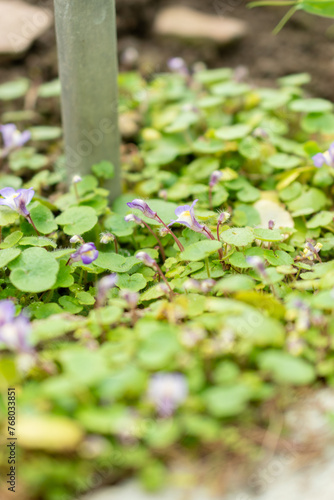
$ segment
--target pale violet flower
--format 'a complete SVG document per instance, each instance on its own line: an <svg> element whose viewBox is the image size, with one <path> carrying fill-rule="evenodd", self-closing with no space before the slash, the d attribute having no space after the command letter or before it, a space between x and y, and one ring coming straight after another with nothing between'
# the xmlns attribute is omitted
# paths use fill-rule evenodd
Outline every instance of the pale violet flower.
<svg viewBox="0 0 334 500"><path fill-rule="evenodd" d="M9 300L0 301L0 342L6 345L8 349L20 352L29 352L33 350L30 344L31 327L27 318L22 315L15 317L15 307L13 302Z"/></svg>
<svg viewBox="0 0 334 500"><path fill-rule="evenodd" d="M226 222L230 219L231 215L229 212L222 212L219 214L218 221L218 225L220 225Z"/></svg>
<svg viewBox="0 0 334 500"><path fill-rule="evenodd" d="M214 286L216 285L216 281L213 279L209 278L204 280L200 283L201 290L203 293L207 293L211 291Z"/></svg>
<svg viewBox="0 0 334 500"><path fill-rule="evenodd" d="M175 73L181 74L184 75L188 75L189 73L186 63L184 59L180 57L173 57L175 58L171 58L168 62L168 66L169 70Z"/></svg>
<svg viewBox="0 0 334 500"><path fill-rule="evenodd" d="M148 391L148 398L154 405L158 413L162 417L170 417L178 407L184 402L188 395L188 385L185 376L180 373L158 373L153 375L150 381Z"/></svg>
<svg viewBox="0 0 334 500"><path fill-rule="evenodd" d="M31 134L28 130L21 133L17 128L15 124L7 124L5 125L0 125L0 132L1 132L4 145L4 150L2 154L3 157L7 156L10 152L23 146L27 142L31 139Z"/></svg>
<svg viewBox="0 0 334 500"><path fill-rule="evenodd" d="M314 164L317 168L319 168L326 164L329 166L334 168L334 141L329 147L329 149L323 153L317 153L316 155L312 157Z"/></svg>
<svg viewBox="0 0 334 500"><path fill-rule="evenodd" d="M75 244L79 243L84 244L84 242L83 238L79 235L75 235L70 238L70 242L71 244Z"/></svg>
<svg viewBox="0 0 334 500"><path fill-rule="evenodd" d="M106 276L101 279L98 284L98 290L96 303L97 307L101 307L104 303L107 297L107 295L109 291L110 290L116 286L118 280L118 276L115 272L111 274Z"/></svg>
<svg viewBox="0 0 334 500"><path fill-rule="evenodd" d="M122 290L120 294L121 298L126 301L130 309L135 309L137 306L140 296L137 292L133 292L129 290Z"/></svg>
<svg viewBox="0 0 334 500"><path fill-rule="evenodd" d="M257 271L263 278L267 278L268 276L265 268L265 264L263 259L261 257L257 256L247 256L246 259L247 263L252 267L257 270Z"/></svg>
<svg viewBox="0 0 334 500"><path fill-rule="evenodd" d="M167 225L170 226L176 223L183 225L191 229L196 232L203 233L201 232L205 231L205 226L200 224L197 220L194 213L194 207L198 200L196 199L191 206L187 205L180 206L175 210L175 214L176 214L178 218Z"/></svg>
<svg viewBox="0 0 334 500"><path fill-rule="evenodd" d="M184 290L187 291L195 290L196 291L201 291L201 286L199 281L193 278L188 278L183 285Z"/></svg>
<svg viewBox="0 0 334 500"><path fill-rule="evenodd" d="M319 253L322 248L323 245L321 243L317 243L314 247L312 243L308 241L307 243L306 241L305 247L302 254L303 254L303 258L305 258L312 261L315 259L321 261L320 256L319 258Z"/></svg>
<svg viewBox="0 0 334 500"><path fill-rule="evenodd" d="M73 184L76 184L81 182L82 180L81 176L77 175L75 175L72 180Z"/></svg>
<svg viewBox="0 0 334 500"><path fill-rule="evenodd" d="M132 209L137 209L141 211L145 216L151 219L155 219L155 221L157 217L157 213L151 210L147 203L140 199L135 199L131 202L127 202L127 206Z"/></svg>
<svg viewBox="0 0 334 500"><path fill-rule="evenodd" d="M15 307L13 302L9 300L2 300L4 301L0 301L0 327L1 327L5 324L12 321L14 319L15 313Z"/></svg>
<svg viewBox="0 0 334 500"><path fill-rule="evenodd" d="M143 224L142 219L133 214L129 214L125 216L124 219L127 222L134 222L138 224L139 225L143 226Z"/></svg>
<svg viewBox="0 0 334 500"><path fill-rule="evenodd" d="M164 294L168 294L170 291L169 287L164 283L162 282L160 283L158 283L157 287L156 285L157 290L163 293Z"/></svg>
<svg viewBox="0 0 334 500"><path fill-rule="evenodd" d="M181 341L184 346L187 347L191 348L195 346L200 342L206 337L206 333L205 330L200 327L186 327L183 331L181 337Z"/></svg>
<svg viewBox="0 0 334 500"><path fill-rule="evenodd" d="M30 214L28 210L27 211L27 206L31 201L35 193L32 188L26 189L20 189L16 190L10 187L0 189L0 194L3 198L0 198L0 205L6 206L10 208L14 211L23 216L27 218Z"/></svg>
<svg viewBox="0 0 334 500"><path fill-rule="evenodd" d="M166 189L163 189L159 191L158 196L166 201L167 201L168 194Z"/></svg>
<svg viewBox="0 0 334 500"><path fill-rule="evenodd" d="M211 175L209 184L210 188L214 187L220 180L222 178L223 174L221 171L217 170L215 170Z"/></svg>
<svg viewBox="0 0 334 500"><path fill-rule="evenodd" d="M75 262L77 262L81 260L83 264L88 265L97 259L99 254L98 250L96 248L94 243L84 243L75 253L71 254L71 256L68 262L68 264Z"/></svg>
<svg viewBox="0 0 334 500"><path fill-rule="evenodd" d="M137 253L135 257L149 267L156 268L157 266L157 264L155 260L149 256L146 252L142 251L141 251Z"/></svg>
<svg viewBox="0 0 334 500"><path fill-rule="evenodd" d="M32 331L29 320L21 315L16 318L2 326L0 332L0 342L4 343L8 349L15 351L22 352L28 352L32 351L32 347L30 343L30 335Z"/></svg>
<svg viewBox="0 0 334 500"><path fill-rule="evenodd" d="M101 233L100 238L100 243L105 244L107 244L111 242L115 241L115 238L113 234L109 232L104 232L106 233Z"/></svg>

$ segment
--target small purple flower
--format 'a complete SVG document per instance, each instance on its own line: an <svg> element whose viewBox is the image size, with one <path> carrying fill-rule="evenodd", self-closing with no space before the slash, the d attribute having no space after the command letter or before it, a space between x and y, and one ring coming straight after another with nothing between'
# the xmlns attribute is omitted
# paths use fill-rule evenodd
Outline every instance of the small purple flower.
<svg viewBox="0 0 334 500"><path fill-rule="evenodd" d="M109 291L110 290L116 286L118 280L118 276L115 272L111 274L106 276L101 279L98 284L98 290L96 303L97 307L98 307L102 306L106 299L107 295Z"/></svg>
<svg viewBox="0 0 334 500"><path fill-rule="evenodd" d="M211 174L210 182L209 184L210 188L212 188L219 182L223 175L222 171L216 170Z"/></svg>
<svg viewBox="0 0 334 500"><path fill-rule="evenodd" d="M101 233L100 238L100 243L105 244L107 244L111 242L115 241L115 236L113 234L109 232L104 232L106 233Z"/></svg>
<svg viewBox="0 0 334 500"><path fill-rule="evenodd" d="M15 307L13 302L9 300L2 300L4 301L0 301L0 327L13 320L15 315Z"/></svg>
<svg viewBox="0 0 334 500"><path fill-rule="evenodd" d="M158 283L158 286L157 284L156 289L164 294L166 294L166 295L170 293L170 289L169 288L166 284L161 282L162 283Z"/></svg>
<svg viewBox="0 0 334 500"><path fill-rule="evenodd" d="M254 129L252 133L253 137L263 139L267 139L269 136L266 130L260 127L258 127Z"/></svg>
<svg viewBox="0 0 334 500"><path fill-rule="evenodd" d="M266 271L264 262L262 258L258 256L250 256L245 258L248 264L252 267L257 270L257 271L262 277L266 279L268 276Z"/></svg>
<svg viewBox="0 0 334 500"><path fill-rule="evenodd" d="M0 301L0 342L4 343L7 347L9 349L20 352L31 352L32 350L29 339L31 332L31 327L27 318L22 315L15 317L15 308L13 303L10 300Z"/></svg>
<svg viewBox="0 0 334 500"><path fill-rule="evenodd" d="M26 207L31 201L35 193L32 188L26 189L20 189L16 191L12 187L0 189L0 195L4 198L0 198L0 205L6 206L10 208L24 217L28 217L30 214Z"/></svg>
<svg viewBox="0 0 334 500"><path fill-rule="evenodd" d="M274 220L269 220L268 223L268 227L271 231L272 229L273 231L275 224Z"/></svg>
<svg viewBox="0 0 334 500"><path fill-rule="evenodd" d="M329 166L334 168L334 141L329 147L329 149L323 153L318 153L314 156L312 158L314 165L318 168L322 167L325 163Z"/></svg>
<svg viewBox="0 0 334 500"><path fill-rule="evenodd" d="M182 331L181 341L184 346L187 347L191 348L195 346L200 342L206 337L206 333L205 330L200 327L187 327Z"/></svg>
<svg viewBox="0 0 334 500"><path fill-rule="evenodd" d="M158 373L153 375L150 381L148 391L148 398L154 405L158 413L162 417L170 417L179 406L184 402L188 395L188 386L185 376L179 373Z"/></svg>
<svg viewBox="0 0 334 500"><path fill-rule="evenodd" d="M310 260L318 259L321 263L321 260L319 254L320 250L321 250L323 245L321 243L317 243L314 247L313 245L310 241L306 241L305 247L303 251L303 258Z"/></svg>
<svg viewBox="0 0 334 500"><path fill-rule="evenodd" d="M95 246L95 244L90 242L91 243L86 243L81 246L75 253L71 254L71 256L68 263L70 263L77 262L81 260L83 264L88 265L90 264L98 258L99 253Z"/></svg>
<svg viewBox="0 0 334 500"><path fill-rule="evenodd" d="M203 233L201 232L205 231L205 226L200 224L196 219L194 213L194 207L198 200L196 199L191 206L188 205L180 206L175 210L175 214L178 216L178 220L174 220L167 226L170 226L176 223L184 225L189 228L196 232Z"/></svg>
<svg viewBox="0 0 334 500"><path fill-rule="evenodd" d="M70 238L70 243L73 244L78 244L76 243L84 244L84 242L83 238L79 235L75 235Z"/></svg>
<svg viewBox="0 0 334 500"><path fill-rule="evenodd" d="M72 180L73 184L77 184L81 182L82 180L81 176L77 175L75 175Z"/></svg>
<svg viewBox="0 0 334 500"><path fill-rule="evenodd" d="M209 278L204 280L200 283L201 292L206 293L210 292L215 285L216 285L216 281L213 279Z"/></svg>
<svg viewBox="0 0 334 500"><path fill-rule="evenodd" d="M149 256L146 252L141 251L136 254L136 258L145 264L145 265L149 267L156 268L157 266L157 264L155 260Z"/></svg>
<svg viewBox="0 0 334 500"><path fill-rule="evenodd" d="M155 221L157 217L157 213L151 210L147 203L140 199L135 199L131 202L128 202L126 205L132 209L137 209L141 211L145 216L151 219L155 219Z"/></svg>
<svg viewBox="0 0 334 500"><path fill-rule="evenodd" d="M133 214L129 214L124 217L124 220L127 222L134 222L138 224L139 225L143 226L142 219Z"/></svg>
<svg viewBox="0 0 334 500"><path fill-rule="evenodd" d="M134 309L137 307L140 296L137 292L133 292L128 290L122 290L120 295L122 299L126 301L130 309Z"/></svg>
<svg viewBox="0 0 334 500"><path fill-rule="evenodd" d="M193 278L188 278L185 282L183 286L184 288L184 290L189 291L193 290L197 291L201 291L201 286L199 281Z"/></svg>
<svg viewBox="0 0 334 500"><path fill-rule="evenodd" d="M167 64L170 71L180 74L184 75L188 75L189 71L185 62L183 58L179 57L174 57L169 60Z"/></svg>
<svg viewBox="0 0 334 500"><path fill-rule="evenodd" d="M158 196L166 201L167 201L168 194L166 189L163 189L159 191Z"/></svg>
<svg viewBox="0 0 334 500"><path fill-rule="evenodd" d="M221 212L218 218L218 224L219 226L224 223L228 221L230 219L231 215L229 212Z"/></svg>
<svg viewBox="0 0 334 500"><path fill-rule="evenodd" d="M0 131L2 135L4 146L4 150L2 154L3 157L7 156L10 152L23 146L27 142L31 139L31 134L28 130L21 133L17 128L15 124L7 124L5 125L0 125Z"/></svg>

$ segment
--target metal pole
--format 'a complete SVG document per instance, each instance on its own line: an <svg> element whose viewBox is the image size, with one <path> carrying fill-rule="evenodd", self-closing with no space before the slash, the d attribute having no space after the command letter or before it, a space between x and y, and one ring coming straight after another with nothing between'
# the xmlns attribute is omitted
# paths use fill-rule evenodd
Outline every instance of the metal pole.
<svg viewBox="0 0 334 500"><path fill-rule="evenodd" d="M117 71L117 41L115 11L115 0L55 0L55 13L60 77L62 88L62 112L65 140L66 162L69 183L75 174L84 175L90 173L92 165L104 161L113 162L116 174L106 187L110 188L112 200L121 194L119 150Z"/></svg>

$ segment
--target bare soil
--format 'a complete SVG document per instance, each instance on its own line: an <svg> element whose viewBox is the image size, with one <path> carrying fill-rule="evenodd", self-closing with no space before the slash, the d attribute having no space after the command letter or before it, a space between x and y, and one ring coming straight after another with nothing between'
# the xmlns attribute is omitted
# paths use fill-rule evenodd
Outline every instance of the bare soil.
<svg viewBox="0 0 334 500"><path fill-rule="evenodd" d="M270 7L251 9L247 8L247 1L239 0L182 0L178 3L173 0L117 0L117 17L120 53L128 46L135 46L140 52L139 66L145 70L158 71L164 68L169 57L183 56L190 64L201 59L211 67L228 66L233 67L244 66L248 68L251 80L256 84L272 86L278 77L297 72L309 72L312 76L312 83L308 86L309 93L334 100L334 25L332 21L300 12L292 18L278 35L273 35L272 31L287 9ZM249 27L247 36L236 44L226 47L219 47L208 44L186 44L178 40L162 40L152 35L152 25L155 14L160 7L180 3L197 8L213 15L223 14L245 20ZM36 82L49 80L57 76L57 62L54 29L50 29L33 46L27 55L19 60L3 63L0 68L0 83L11 80L18 76L27 76ZM42 5L52 7L52 0L44 0ZM40 0L30 0L30 3L41 4Z"/></svg>

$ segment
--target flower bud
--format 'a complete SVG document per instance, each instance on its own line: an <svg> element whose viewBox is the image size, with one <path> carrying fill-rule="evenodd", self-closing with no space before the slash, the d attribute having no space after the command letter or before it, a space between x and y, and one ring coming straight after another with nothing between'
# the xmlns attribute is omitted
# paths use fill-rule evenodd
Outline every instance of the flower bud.
<svg viewBox="0 0 334 500"><path fill-rule="evenodd" d="M142 221L140 218L133 214L129 214L125 216L124 219L127 222L134 222L138 224L139 225L143 226Z"/></svg>
<svg viewBox="0 0 334 500"><path fill-rule="evenodd" d="M136 258L145 264L145 265L149 267L156 268L157 266L157 264L155 260L149 256L146 252L141 251L136 254Z"/></svg>
<svg viewBox="0 0 334 500"><path fill-rule="evenodd" d="M221 178L222 178L223 174L221 171L217 170L215 170L211 175L209 186L212 188L213 187L218 183Z"/></svg>
<svg viewBox="0 0 334 500"><path fill-rule="evenodd" d="M105 244L107 244L114 241L115 239L114 235L113 234L109 232L105 232L100 235L100 243Z"/></svg>
<svg viewBox="0 0 334 500"><path fill-rule="evenodd" d="M83 238L79 235L75 235L70 238L70 243L73 244L78 244L76 243L84 244L84 242Z"/></svg>
<svg viewBox="0 0 334 500"><path fill-rule="evenodd" d="M121 298L125 300L131 309L135 309L138 303L140 295L139 297L139 293L126 290L122 290L120 294Z"/></svg>

